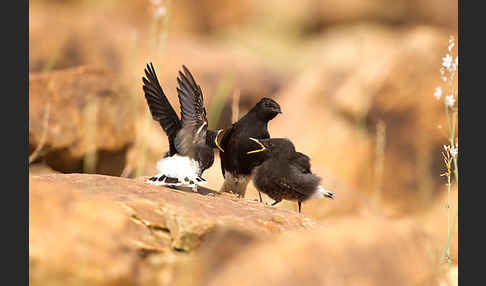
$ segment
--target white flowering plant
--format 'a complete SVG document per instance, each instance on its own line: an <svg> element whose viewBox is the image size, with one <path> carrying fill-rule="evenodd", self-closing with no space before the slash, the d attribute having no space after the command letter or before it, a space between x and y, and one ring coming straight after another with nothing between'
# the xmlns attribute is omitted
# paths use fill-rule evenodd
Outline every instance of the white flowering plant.
<svg viewBox="0 0 486 286"><path fill-rule="evenodd" d="M448 47L448 51L442 59L440 71L441 75L441 79L447 87L447 92L445 95L442 86L436 87L433 96L439 101L443 98L443 103L448 125L448 138L449 144L443 146L442 154L444 162L446 168L446 172L440 175L447 178L448 201L446 206L448 221L448 235L446 244L442 252L440 260L441 263L447 262L449 268L452 262L450 254L450 242L456 221L458 212L458 208L456 207L453 219L451 221L451 206L450 202L451 186L452 176L458 183L458 139L456 135L457 131L458 109L458 93L455 84L458 67L458 58L457 54L454 61L453 50L456 43L454 37L450 35Z"/></svg>

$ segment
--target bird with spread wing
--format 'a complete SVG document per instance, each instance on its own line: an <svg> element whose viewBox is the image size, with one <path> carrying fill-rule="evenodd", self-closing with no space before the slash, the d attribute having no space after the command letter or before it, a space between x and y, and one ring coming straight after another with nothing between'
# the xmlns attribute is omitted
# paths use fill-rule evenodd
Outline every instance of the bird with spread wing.
<svg viewBox="0 0 486 286"><path fill-rule="evenodd" d="M217 148L224 152L219 145L217 139L221 130L216 131L208 130L208 123L204 106L202 91L187 68L183 65L183 73L179 71L177 91L181 110L181 120L163 92L151 62L145 69L145 77L142 78L144 94L153 119L159 122L162 128L168 137L169 145L169 150L157 164L158 174L148 179L148 183L157 185L190 187L197 192L197 186L205 182L201 174L214 163L214 155L213 148Z"/></svg>

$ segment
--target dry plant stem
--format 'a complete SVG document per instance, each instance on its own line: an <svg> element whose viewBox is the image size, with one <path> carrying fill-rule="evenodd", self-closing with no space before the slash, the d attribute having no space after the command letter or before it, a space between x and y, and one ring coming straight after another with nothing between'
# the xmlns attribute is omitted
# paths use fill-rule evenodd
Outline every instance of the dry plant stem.
<svg viewBox="0 0 486 286"><path fill-rule="evenodd" d="M161 33L162 37L160 42L158 41L159 31L158 27L160 18L154 16L151 28L152 43L149 54L151 57L153 62L157 62L158 57L159 53L158 52L160 46L162 51L165 46L165 42L167 38L168 33L168 29L169 9L170 1L167 1L167 14L163 18L163 24ZM144 117L145 118L141 135L142 135L141 157L139 163L137 167L136 174L137 177L143 174L145 167L147 156L147 134L149 129L149 125L151 120L151 114L145 114Z"/></svg>
<svg viewBox="0 0 486 286"><path fill-rule="evenodd" d="M458 180L457 153L451 157L450 151L446 151L448 152L448 162L446 162L448 170L447 172L448 184L447 182L448 188L447 214L448 220L448 236L446 246L445 246L440 259L440 262L443 263L445 258L447 261L448 267L449 269L451 265L450 250L450 242L455 225L456 220L458 212L458 208L456 205L456 210L452 224L451 223L451 205L450 201L451 187L451 162L455 163L454 164L454 174L457 184ZM446 115L448 122L448 129L450 132L449 139L451 148L456 148L454 140L456 131L457 110L456 107L452 107L452 114L449 113L449 108L446 103L445 106ZM450 95L452 96L455 94L454 89L454 85L455 75L456 69L450 73L449 82Z"/></svg>
<svg viewBox="0 0 486 286"><path fill-rule="evenodd" d="M450 226L450 210L451 206L450 202L451 184L451 179L450 172L449 170L448 181L448 196L447 209L448 227L448 236L449 234L451 229ZM448 242L447 247L447 251L446 256L447 254L447 261L449 265L450 263L450 246ZM450 163L448 164L450 165ZM450 170L450 166L449 167Z"/></svg>
<svg viewBox="0 0 486 286"><path fill-rule="evenodd" d="M170 13L168 13L170 11L171 1L169 0L167 0L167 6L166 4L167 9L167 13L166 15L163 19L163 28L161 34L160 48L161 52L162 53L165 48L166 43L167 41L168 33L169 17Z"/></svg>
<svg viewBox="0 0 486 286"><path fill-rule="evenodd" d="M457 157L458 153L454 156L453 157L454 167L454 171L456 182L457 185L458 181L458 174ZM453 112L453 130L452 134L454 137L455 133L455 124L458 118L458 113L456 108ZM451 139L451 145L454 144L454 140L452 136ZM458 146L453 145L456 147Z"/></svg>
<svg viewBox="0 0 486 286"><path fill-rule="evenodd" d="M150 114L145 114L142 129L142 142L141 151L142 155L140 159L138 167L136 173L136 177L140 176L143 174L145 167L147 156L147 134L149 129L149 125L151 118Z"/></svg>
<svg viewBox="0 0 486 286"><path fill-rule="evenodd" d="M376 136L376 148L375 152L376 156L375 171L375 202L376 204L380 203L381 199L382 180L384 164L385 149L386 139L386 125L381 119L376 126L377 131Z"/></svg>
<svg viewBox="0 0 486 286"><path fill-rule="evenodd" d="M121 177L129 177L129 176L133 169L133 166L131 164L127 164L124 168L120 176Z"/></svg>
<svg viewBox="0 0 486 286"><path fill-rule="evenodd" d="M42 72L48 72L52 70L56 63L57 59L57 55L54 53L55 54L51 54L51 55L48 60L48 61L44 66L42 69Z"/></svg>
<svg viewBox="0 0 486 286"><path fill-rule="evenodd" d="M232 122L234 122L238 121L239 117L239 110L240 94L240 90L238 89L239 90L235 90L233 94L232 111Z"/></svg>
<svg viewBox="0 0 486 286"><path fill-rule="evenodd" d="M138 106L138 102L139 102L137 94L138 94L136 89L138 85L138 73L134 71L136 71L136 66L138 55L139 50L138 39L138 35L137 31L134 31L133 41L134 43L133 49L132 56L131 70L133 71L132 78L132 85L130 95L132 102L132 120L136 120L137 116ZM132 163L127 161L122 172L120 176L123 177L128 177L133 169Z"/></svg>
<svg viewBox="0 0 486 286"><path fill-rule="evenodd" d="M38 157L45 143L47 136L48 125L48 121L50 116L50 102L48 102L45 108L44 116L43 121L43 130L39 144L32 154L29 157L29 165Z"/></svg>
<svg viewBox="0 0 486 286"><path fill-rule="evenodd" d="M135 30L134 37L134 45L132 55L132 60L131 69L133 72L132 79L131 98L132 96L133 110L132 108L133 114L133 118L135 118L136 113L137 115L138 105L137 89L138 85L138 72L135 72L139 49L138 40L138 35L136 31Z"/></svg>
<svg viewBox="0 0 486 286"><path fill-rule="evenodd" d="M98 112L98 108L99 108L97 99L95 98L86 106L84 111L85 123L85 140L86 154L83 159L83 168L84 173L95 173L96 171L97 158L96 147L97 120Z"/></svg>
<svg viewBox="0 0 486 286"><path fill-rule="evenodd" d="M211 100L210 105L209 112L209 120L210 124L209 129L216 129L219 121L221 117L225 104L229 99L231 87L233 86L233 76L229 74L229 76L222 78L219 82L216 94Z"/></svg>

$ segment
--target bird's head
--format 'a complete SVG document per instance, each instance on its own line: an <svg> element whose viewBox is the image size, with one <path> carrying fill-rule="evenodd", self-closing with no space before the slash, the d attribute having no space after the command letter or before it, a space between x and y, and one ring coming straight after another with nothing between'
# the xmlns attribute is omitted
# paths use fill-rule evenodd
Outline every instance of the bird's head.
<svg viewBox="0 0 486 286"><path fill-rule="evenodd" d="M277 102L272 99L268 98L262 98L255 106L255 110L257 114L258 117L263 120L268 121L272 119L282 112L280 106Z"/></svg>

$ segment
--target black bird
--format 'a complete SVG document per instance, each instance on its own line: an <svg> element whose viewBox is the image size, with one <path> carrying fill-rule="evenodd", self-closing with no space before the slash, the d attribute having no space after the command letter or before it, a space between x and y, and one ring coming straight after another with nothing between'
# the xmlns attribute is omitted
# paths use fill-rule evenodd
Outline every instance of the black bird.
<svg viewBox="0 0 486 286"><path fill-rule="evenodd" d="M157 164L159 174L148 179L147 182L155 185L180 186L190 187L197 192L197 186L205 181L201 176L204 171L213 165L214 159L213 148L219 148L217 140L219 134L222 130L215 131L209 130L203 100L203 95L200 87L195 81L188 69L183 65L183 73L179 71L177 91L181 109L181 121L171 106L160 85L151 62L145 69L146 78L142 78L145 97L153 119L159 122L168 137L169 143L169 150Z"/></svg>
<svg viewBox="0 0 486 286"><path fill-rule="evenodd" d="M224 152L220 151L222 173L225 179L224 183L220 191L236 193L240 197L244 197L246 192L246 188L251 177L251 173L254 167L259 164L263 157L259 155L248 156L246 153L252 150L253 143L248 140L249 137L258 138L270 138L267 126L268 122L277 116L281 111L279 104L270 98L263 98L245 115L224 132L220 144ZM259 193L261 202L261 196Z"/></svg>
<svg viewBox="0 0 486 286"><path fill-rule="evenodd" d="M334 193L325 190L320 184L321 178L311 172L310 160L308 156L302 153L296 151L292 142L285 138L260 139L248 138L256 143L262 148L247 152L249 157L259 153L264 155L263 163L254 168L253 182L256 188L276 201L272 205L279 203L282 199L295 200L298 202L299 213L301 213L301 203L306 200L313 197L321 198L326 197L334 200Z"/></svg>

